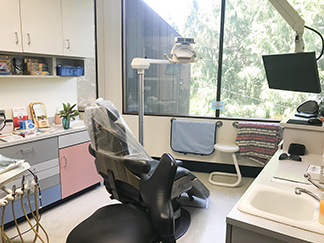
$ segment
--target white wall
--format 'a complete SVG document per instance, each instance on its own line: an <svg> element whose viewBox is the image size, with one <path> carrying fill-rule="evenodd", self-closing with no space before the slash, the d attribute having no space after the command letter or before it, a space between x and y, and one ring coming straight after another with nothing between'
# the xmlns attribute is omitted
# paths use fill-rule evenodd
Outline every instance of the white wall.
<svg viewBox="0 0 324 243"><path fill-rule="evenodd" d="M98 51L97 49L99 70L98 69L99 95L100 97L111 100L119 111L122 111L122 93L122 45L121 28L122 22L121 0L97 0L97 37ZM155 156L160 157L163 153L168 152L178 159L182 159L198 161L228 163L233 164L231 157L227 154L216 152L209 156L185 155L178 153L172 151L170 147L170 119L173 117L163 117L145 116L144 121L144 146L151 156ZM236 137L236 130L232 125L233 121L223 120L224 126L217 131L216 141L234 142ZM130 128L137 137L138 134L138 117L133 115L122 115ZM241 164L260 166L255 163L245 160L239 160ZM199 120L204 122L203 118ZM207 119L205 121L212 121Z"/></svg>
<svg viewBox="0 0 324 243"><path fill-rule="evenodd" d="M19 107L26 107L30 117L29 104L32 102L41 102L45 104L48 117L53 117L57 109L62 109L62 103L77 103L77 83L76 78L53 78L31 77L29 76L20 78L4 77L0 77L0 109L5 109L7 118L12 118L12 108Z"/></svg>

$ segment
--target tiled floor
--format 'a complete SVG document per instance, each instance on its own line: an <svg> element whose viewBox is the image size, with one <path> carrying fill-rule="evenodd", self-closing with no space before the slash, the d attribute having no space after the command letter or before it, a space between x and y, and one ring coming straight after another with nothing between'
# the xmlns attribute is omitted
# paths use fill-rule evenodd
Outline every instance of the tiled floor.
<svg viewBox="0 0 324 243"><path fill-rule="evenodd" d="M252 182L253 178L243 178L242 186L235 188L230 188L214 186L208 183L208 174L202 173L195 173L200 180L208 187L211 192L208 209L186 208L191 214L191 224L187 233L176 242L181 243L221 243L225 242L226 216L241 196ZM64 243L69 232L80 222L90 215L101 206L116 202L110 200L104 187L99 187L56 207L42 214L41 223L49 235L50 243ZM5 232L11 237L17 234L14 228L10 228ZM20 228L22 231L29 228L27 223L23 223ZM20 242L17 237L15 242ZM42 242L38 240L37 242Z"/></svg>

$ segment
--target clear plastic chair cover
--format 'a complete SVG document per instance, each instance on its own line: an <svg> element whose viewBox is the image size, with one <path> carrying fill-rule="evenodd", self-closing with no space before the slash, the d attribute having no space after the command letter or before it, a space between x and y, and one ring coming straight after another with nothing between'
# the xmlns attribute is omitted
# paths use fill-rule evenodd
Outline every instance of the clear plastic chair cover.
<svg viewBox="0 0 324 243"><path fill-rule="evenodd" d="M84 121L91 141L91 146L95 151L111 158L125 160L123 159L134 160L140 160L151 161L152 159L150 155L146 151L143 146L139 143L111 101L98 98L94 104L85 109Z"/></svg>

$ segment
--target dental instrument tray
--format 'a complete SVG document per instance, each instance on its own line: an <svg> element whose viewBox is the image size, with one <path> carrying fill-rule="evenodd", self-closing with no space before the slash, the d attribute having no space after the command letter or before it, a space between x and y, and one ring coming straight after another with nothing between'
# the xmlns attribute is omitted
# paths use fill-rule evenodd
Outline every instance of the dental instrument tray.
<svg viewBox="0 0 324 243"><path fill-rule="evenodd" d="M4 173L12 169L17 167L18 166L25 161L20 159L15 159L9 158L0 154L0 174Z"/></svg>
<svg viewBox="0 0 324 243"><path fill-rule="evenodd" d="M322 126L322 123L320 119L315 118L311 118L309 119L289 119L287 122L287 123L303 125L309 125L318 126Z"/></svg>

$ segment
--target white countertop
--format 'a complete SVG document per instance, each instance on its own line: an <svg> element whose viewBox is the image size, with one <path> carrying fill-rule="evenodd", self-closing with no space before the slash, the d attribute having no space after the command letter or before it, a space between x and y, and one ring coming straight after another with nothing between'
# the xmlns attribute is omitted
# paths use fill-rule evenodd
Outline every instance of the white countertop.
<svg viewBox="0 0 324 243"><path fill-rule="evenodd" d="M323 122L322 126L310 125L304 125L300 124L288 123L286 122L290 119L299 120L307 121L309 119L307 118L298 117L294 115L296 113L293 113L286 117L280 122L280 126L286 128L290 128L302 130L315 131L324 132L324 124Z"/></svg>
<svg viewBox="0 0 324 243"><path fill-rule="evenodd" d="M85 131L86 129L84 123L80 120L75 122L71 122L71 126L68 130L63 129L62 125L57 125L53 124L48 128L40 128L39 131L32 135L28 135L24 137L18 135L14 135L13 140L7 141L7 142L0 140L0 148L4 148L10 146L21 144L23 143L35 141L52 137L66 135L77 132Z"/></svg>
<svg viewBox="0 0 324 243"><path fill-rule="evenodd" d="M261 184L268 185L280 188L293 188L299 186L303 187L303 185L298 183L292 183L279 180L273 180L273 176L275 176L297 181L306 182L303 175L306 171L305 171L310 164L315 165L322 165L323 161L322 156L315 154L310 154L303 156L301 156L303 161L299 162L288 160L277 160L280 154L287 151L279 150L276 153L254 181L242 197L227 216L226 221L228 224L273 237L278 239L290 241L289 238L291 237L310 242L324 242L324 235L315 233L279 223L249 214L239 211L237 207L245 196L248 194L249 190L252 190L254 185ZM324 231L324 225L323 227L323 233ZM314 186L315 191L317 190Z"/></svg>

